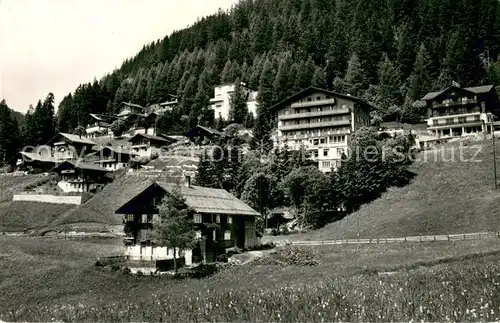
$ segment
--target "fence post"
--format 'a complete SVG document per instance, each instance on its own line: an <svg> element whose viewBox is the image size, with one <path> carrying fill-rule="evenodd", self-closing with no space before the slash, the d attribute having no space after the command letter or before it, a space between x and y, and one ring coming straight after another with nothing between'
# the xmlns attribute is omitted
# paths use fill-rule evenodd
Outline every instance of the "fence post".
<svg viewBox="0 0 500 323"><path fill-rule="evenodd" d="M419 239L421 243L422 241L422 236L419 236Z"/></svg>
<svg viewBox="0 0 500 323"><path fill-rule="evenodd" d="M447 240L450 241L450 237L451 236L447 235Z"/></svg>
<svg viewBox="0 0 500 323"><path fill-rule="evenodd" d="M436 241L436 236L434 234L433 238L434 236L434 241Z"/></svg>
<svg viewBox="0 0 500 323"><path fill-rule="evenodd" d="M407 242L407 238L405 236L404 241L405 242Z"/></svg>
<svg viewBox="0 0 500 323"><path fill-rule="evenodd" d="M377 245L379 242L379 238L377 238Z"/></svg>
<svg viewBox="0 0 500 323"><path fill-rule="evenodd" d="M463 240L467 239L465 237L465 232L463 235Z"/></svg>

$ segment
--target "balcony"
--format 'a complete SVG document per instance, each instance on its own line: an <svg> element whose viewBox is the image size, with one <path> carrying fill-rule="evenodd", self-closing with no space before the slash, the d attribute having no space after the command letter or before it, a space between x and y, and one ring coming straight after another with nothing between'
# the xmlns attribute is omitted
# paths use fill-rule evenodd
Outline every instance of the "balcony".
<svg viewBox="0 0 500 323"><path fill-rule="evenodd" d="M333 115L346 114L347 114L351 111L347 108L336 108L332 110L323 111L307 112L301 113L297 113L285 115L282 115L277 118L280 120L285 120L298 119L316 117Z"/></svg>
<svg viewBox="0 0 500 323"><path fill-rule="evenodd" d="M279 126L278 130L283 131L294 130L307 129L322 128L326 127L345 126L350 126L351 122L349 119L347 120L330 121L326 122L319 122L311 123L299 124L283 126Z"/></svg>
<svg viewBox="0 0 500 323"><path fill-rule="evenodd" d="M472 112L468 113L458 112L456 113L450 113L445 115L437 116L432 116L431 119L445 119L451 117L451 116L456 117L466 117L475 116L479 116L482 114L479 112Z"/></svg>
<svg viewBox="0 0 500 323"><path fill-rule="evenodd" d="M477 101L476 99L468 99L466 100L462 100L454 101L446 103L433 103L432 106L434 108L448 107L460 105L474 104L478 102Z"/></svg>
<svg viewBox="0 0 500 323"><path fill-rule="evenodd" d="M447 128L467 127L482 126L484 122L480 121L460 121L456 122L452 121L445 122L447 123L433 124L434 125L428 127L429 130L433 130Z"/></svg>
<svg viewBox="0 0 500 323"><path fill-rule="evenodd" d="M291 108L295 109L296 108L300 108L316 106L327 105L331 105L335 104L335 99L331 98L331 99L318 100L312 101L300 102L296 102L291 104Z"/></svg>

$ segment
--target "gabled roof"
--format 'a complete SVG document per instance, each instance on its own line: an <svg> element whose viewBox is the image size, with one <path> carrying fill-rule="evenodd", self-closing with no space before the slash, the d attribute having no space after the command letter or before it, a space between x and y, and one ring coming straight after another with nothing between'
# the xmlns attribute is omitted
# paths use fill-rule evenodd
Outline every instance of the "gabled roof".
<svg viewBox="0 0 500 323"><path fill-rule="evenodd" d="M159 188L168 193L172 192L177 188L179 188L183 197L186 201L186 205L198 213L221 214L251 216L258 216L259 214L248 205L225 190L219 189L208 188L197 186L192 186L178 185L171 183L161 181L157 181L144 190L138 195L117 209L115 213L121 214L122 210L127 208L130 203L133 203L136 198L151 188Z"/></svg>
<svg viewBox="0 0 500 323"><path fill-rule="evenodd" d="M105 172L109 172L108 170L97 165L92 163L86 162L79 160L68 160L63 162L54 168L54 170L61 169L63 168L63 165L70 165L74 168L86 170L96 171Z"/></svg>
<svg viewBox="0 0 500 323"><path fill-rule="evenodd" d="M128 102L123 102L119 105L122 106L120 105L125 105L129 107L134 107L142 109L144 109L144 107L140 105Z"/></svg>
<svg viewBox="0 0 500 323"><path fill-rule="evenodd" d="M311 86L298 92L271 107L271 110L274 110L284 105L308 94L314 92L321 92L337 97L354 101L358 103L363 104L368 106L372 109L376 109L367 102L359 98L349 95L339 93L328 90Z"/></svg>
<svg viewBox="0 0 500 323"><path fill-rule="evenodd" d="M53 157L49 156L43 156L36 153L28 152L21 151L20 154L29 159L29 160L42 162L51 163L56 163L56 161Z"/></svg>
<svg viewBox="0 0 500 323"><path fill-rule="evenodd" d="M170 140L165 138L166 137L155 136L146 134L142 134L138 133L140 134L136 134L127 141L133 142L132 141L137 137L142 137L151 140L161 142L170 143L174 142L174 140Z"/></svg>
<svg viewBox="0 0 500 323"><path fill-rule="evenodd" d="M57 139L57 136L62 136L63 137L69 141L73 143L78 143L88 145L96 145L96 143L92 141L85 137L77 135L67 133L63 133L61 131L58 135L51 140L52 143L56 137Z"/></svg>
<svg viewBox="0 0 500 323"><path fill-rule="evenodd" d="M107 149L114 153L119 154L134 156L138 156L140 155L132 151L120 149L115 148L111 146L103 146L105 147L101 147L93 154L97 154L101 151Z"/></svg>
<svg viewBox="0 0 500 323"><path fill-rule="evenodd" d="M94 119L100 121L108 122L113 120L117 118L114 116L100 114L96 114L90 113L89 115Z"/></svg>
<svg viewBox="0 0 500 323"><path fill-rule="evenodd" d="M471 87L465 88L460 88L455 86L451 86L441 91L427 93L421 100L422 101L427 101L432 100L444 93L452 89L456 89L469 92L472 94L482 94L490 92L495 87L492 85L484 85L482 86Z"/></svg>
<svg viewBox="0 0 500 323"><path fill-rule="evenodd" d="M212 135L221 136L223 135L223 133L215 129L199 125L196 126L188 131L185 135L186 137L190 137L197 136L199 132L199 130L201 130Z"/></svg>

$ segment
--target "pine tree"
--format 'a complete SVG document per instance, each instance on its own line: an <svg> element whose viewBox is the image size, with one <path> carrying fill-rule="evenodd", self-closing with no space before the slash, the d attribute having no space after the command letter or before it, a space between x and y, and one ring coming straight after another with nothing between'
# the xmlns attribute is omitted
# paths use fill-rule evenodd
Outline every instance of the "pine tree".
<svg viewBox="0 0 500 323"><path fill-rule="evenodd" d="M20 134L18 124L14 117L12 112L9 108L4 99L0 103L0 165L3 166L7 165L14 166L16 161L14 157L20 149Z"/></svg>
<svg viewBox="0 0 500 323"><path fill-rule="evenodd" d="M366 87L367 79L366 75L364 71L361 66L359 59L356 53L353 53L350 58L348 63L348 67L343 82L344 86L344 90L349 94L356 96L361 96L362 90Z"/></svg>
<svg viewBox="0 0 500 323"><path fill-rule="evenodd" d="M273 84L274 91L274 95L273 102L279 102L284 99L291 95L293 90L294 84L294 77L292 77L290 68L293 63L293 61L290 53L286 52L280 61L278 69L275 80Z"/></svg>
<svg viewBox="0 0 500 323"><path fill-rule="evenodd" d="M325 72L321 67L316 67L312 78L311 85L315 87L325 89L327 88L327 84Z"/></svg>
<svg viewBox="0 0 500 323"><path fill-rule="evenodd" d="M224 84L228 84L234 82L233 76L234 78L233 66L232 62L229 60L228 60L225 65L223 70L221 74L221 83Z"/></svg>
<svg viewBox="0 0 500 323"><path fill-rule="evenodd" d="M315 66L313 61L311 57L309 57L307 61L299 66L297 73L296 80L296 88L301 89L299 90L304 89L310 86L315 69Z"/></svg>
<svg viewBox="0 0 500 323"><path fill-rule="evenodd" d="M398 106L402 104L401 81L400 83L399 75L397 71L392 63L385 54L383 60L379 67L379 79L378 94L382 101L380 105L383 109L387 109L391 106L396 105Z"/></svg>
<svg viewBox="0 0 500 323"><path fill-rule="evenodd" d="M262 71L260 81L259 92L257 100L258 101L257 116L255 123L253 132L254 136L252 142L252 148L260 151L266 153L272 149L273 143L271 137L273 115L271 109L273 102L273 82L275 77L271 61L267 58Z"/></svg>
<svg viewBox="0 0 500 323"><path fill-rule="evenodd" d="M247 102L246 98L246 94L241 83L240 79L237 79L234 86L234 91L230 99L230 104L229 119L235 122L235 123L242 124L248 112Z"/></svg>
<svg viewBox="0 0 500 323"><path fill-rule="evenodd" d="M410 78L410 84L409 95L412 101L420 100L426 93L432 89L432 80L431 76L432 70L432 64L431 59L424 44L422 43L417 54L415 64L413 68L413 72Z"/></svg>

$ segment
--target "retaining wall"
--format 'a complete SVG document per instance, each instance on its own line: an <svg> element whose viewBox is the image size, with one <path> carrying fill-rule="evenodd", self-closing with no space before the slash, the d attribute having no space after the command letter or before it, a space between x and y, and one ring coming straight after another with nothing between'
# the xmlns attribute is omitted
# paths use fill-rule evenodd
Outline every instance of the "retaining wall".
<svg viewBox="0 0 500 323"><path fill-rule="evenodd" d="M78 205L82 204L82 196L62 196L34 194L17 194L13 196L13 201L28 201L45 203L66 204Z"/></svg>

